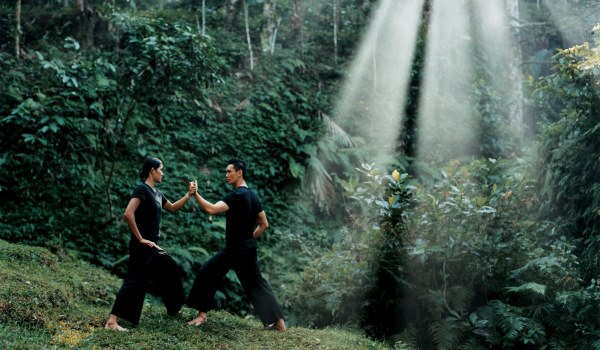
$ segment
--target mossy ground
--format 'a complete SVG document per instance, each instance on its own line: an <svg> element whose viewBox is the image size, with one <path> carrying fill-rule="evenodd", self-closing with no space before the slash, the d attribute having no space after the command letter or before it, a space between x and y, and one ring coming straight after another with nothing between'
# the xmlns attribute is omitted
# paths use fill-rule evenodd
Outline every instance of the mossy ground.
<svg viewBox="0 0 600 350"><path fill-rule="evenodd" d="M368 339L353 331L333 328L320 330L291 327L284 333L264 330L258 320L241 318L222 311L209 312L209 322L201 327L189 327L184 323L195 315L195 310L184 308L177 317L168 317L163 306L149 303L145 305L140 325L127 332L107 331L103 326L121 283L120 279L103 270L66 255L56 255L45 249L0 241L0 349L161 349L212 349L217 350L288 349L390 349L385 344Z"/></svg>

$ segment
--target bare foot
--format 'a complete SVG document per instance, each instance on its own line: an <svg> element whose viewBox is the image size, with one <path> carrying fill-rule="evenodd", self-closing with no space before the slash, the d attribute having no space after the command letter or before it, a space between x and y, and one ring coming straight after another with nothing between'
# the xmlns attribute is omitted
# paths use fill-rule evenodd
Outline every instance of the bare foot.
<svg viewBox="0 0 600 350"><path fill-rule="evenodd" d="M283 319L279 319L277 322L266 326L265 329L270 330L276 330L282 332L284 332L288 329L287 328Z"/></svg>
<svg viewBox="0 0 600 350"><path fill-rule="evenodd" d="M128 331L127 329L121 326L116 323L108 323L107 321L104 328L107 329L119 331L124 331L124 332Z"/></svg>
<svg viewBox="0 0 600 350"><path fill-rule="evenodd" d="M200 326L204 324L207 320L207 316L206 313L201 312L197 317L187 323L188 325L195 326Z"/></svg>

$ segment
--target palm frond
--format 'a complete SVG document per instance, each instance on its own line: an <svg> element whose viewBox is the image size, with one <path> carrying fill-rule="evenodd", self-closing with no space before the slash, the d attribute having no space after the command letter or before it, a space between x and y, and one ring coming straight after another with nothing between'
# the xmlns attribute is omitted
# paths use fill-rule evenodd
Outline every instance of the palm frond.
<svg viewBox="0 0 600 350"><path fill-rule="evenodd" d="M320 210L329 213L330 205L333 201L335 197L335 188L331 177L321 162L317 157L311 157L308 161L308 176L306 177L306 181L311 191L314 196L315 202Z"/></svg>
<svg viewBox="0 0 600 350"><path fill-rule="evenodd" d="M336 123L326 114L321 112L321 116L329 134L333 136L340 142L342 146L346 147L351 148L355 147L355 144L350 136Z"/></svg>

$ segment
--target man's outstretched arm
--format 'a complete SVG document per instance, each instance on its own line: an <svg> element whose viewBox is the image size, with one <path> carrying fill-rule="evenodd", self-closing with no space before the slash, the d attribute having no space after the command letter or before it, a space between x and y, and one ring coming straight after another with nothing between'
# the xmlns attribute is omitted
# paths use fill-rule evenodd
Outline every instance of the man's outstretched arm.
<svg viewBox="0 0 600 350"><path fill-rule="evenodd" d="M218 203L213 204L209 202L206 200L196 192L194 196L194 197L202 209L211 215L216 215L225 212L230 209L229 208L228 206L225 202L221 201L216 202Z"/></svg>

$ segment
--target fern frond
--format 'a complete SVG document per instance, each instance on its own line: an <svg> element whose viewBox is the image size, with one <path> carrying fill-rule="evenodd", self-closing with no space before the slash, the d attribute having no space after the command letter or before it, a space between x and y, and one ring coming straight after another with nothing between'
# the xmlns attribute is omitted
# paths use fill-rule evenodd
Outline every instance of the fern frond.
<svg viewBox="0 0 600 350"><path fill-rule="evenodd" d="M468 311L469 306L470 307L474 293L473 290L464 286L455 286L448 289L446 297L449 304L453 310L457 312L462 314Z"/></svg>
<svg viewBox="0 0 600 350"><path fill-rule="evenodd" d="M339 312L342 302L342 297L340 293L335 293L335 292L327 295L325 302L326 302L326 307L328 311L330 311L332 316L335 316L336 313Z"/></svg>
<svg viewBox="0 0 600 350"><path fill-rule="evenodd" d="M467 328L469 325L454 318L448 317L450 318L434 320L430 326L430 332L434 341L438 349L452 349L457 348L468 329Z"/></svg>
<svg viewBox="0 0 600 350"><path fill-rule="evenodd" d="M471 337L464 341L458 348L458 350L486 350L487 348L479 343L476 339L475 339Z"/></svg>
<svg viewBox="0 0 600 350"><path fill-rule="evenodd" d="M548 346L549 350L566 350L568 349L567 344L565 344L564 340L560 339L553 338L548 341Z"/></svg>
<svg viewBox="0 0 600 350"><path fill-rule="evenodd" d="M538 268L543 269L547 269L551 267L561 268L561 264L559 260L554 257L550 256L546 256L530 260L523 266L519 268L512 271L511 274L511 278L518 278L522 274L528 270Z"/></svg>
<svg viewBox="0 0 600 350"><path fill-rule="evenodd" d="M540 284L532 282L528 282L516 287L506 287L506 291L513 293L523 293L527 294L529 292L536 293L541 295L545 295L547 286L545 285Z"/></svg>

